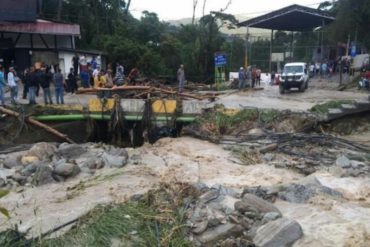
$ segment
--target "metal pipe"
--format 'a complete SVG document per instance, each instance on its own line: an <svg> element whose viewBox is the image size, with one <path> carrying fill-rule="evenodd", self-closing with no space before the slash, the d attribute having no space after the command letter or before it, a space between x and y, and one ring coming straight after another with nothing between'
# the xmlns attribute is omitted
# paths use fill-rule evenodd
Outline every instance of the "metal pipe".
<svg viewBox="0 0 370 247"><path fill-rule="evenodd" d="M33 119L41 121L77 121L89 119L100 120L110 120L111 116L106 114L90 114L86 115L82 114L71 114L67 115L48 115L34 116ZM197 117L188 116L185 116L181 117L177 117L176 120L178 122L194 122L196 118ZM142 120L142 116L140 115L128 115L124 117L128 121L140 121ZM172 117L160 116L156 116L153 120L160 122L168 121L172 120Z"/></svg>

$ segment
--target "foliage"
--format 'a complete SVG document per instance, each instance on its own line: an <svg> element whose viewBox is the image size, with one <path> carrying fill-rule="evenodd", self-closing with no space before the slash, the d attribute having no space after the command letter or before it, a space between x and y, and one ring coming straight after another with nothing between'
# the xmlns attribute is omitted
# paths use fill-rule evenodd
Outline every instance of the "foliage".
<svg viewBox="0 0 370 247"><path fill-rule="evenodd" d="M61 1L49 0L44 0L42 16L49 19L60 19L65 22L78 23L81 27L81 38L76 43L79 49L91 49L105 52L108 56L108 61L113 63L118 61L124 65L126 73L134 67L138 67L143 74L148 76L163 75L170 75L175 78L177 69L180 64L184 64L187 79L202 82L213 82L214 67L213 58L215 52L229 52L229 43L219 31L221 27L234 28L237 22L234 16L220 12L212 12L208 15L204 15L198 23L179 26L172 26L165 22L161 22L157 14L144 10L139 20L132 17L128 11L130 1L116 0L85 0L77 1L63 0L62 8L57 4ZM243 44L240 39L232 44L232 53L237 62L235 64L241 65L242 57L239 51L244 51ZM230 69L238 68L233 65Z"/></svg>
<svg viewBox="0 0 370 247"><path fill-rule="evenodd" d="M216 128L213 130L218 132L213 134L220 134L222 135L228 133L232 129L238 125L244 122L250 121L254 121L258 118L258 114L257 110L253 109L245 109L240 111L234 112L228 112L228 109L220 108L209 112L197 120L197 124L201 126L205 126L213 128ZM214 123L214 127L213 126Z"/></svg>
<svg viewBox="0 0 370 247"><path fill-rule="evenodd" d="M368 29L370 22L370 1L366 0L340 0L332 2L326 1L321 4L319 8L328 12L336 16L336 21L331 24L328 30L330 32L332 41L339 42L337 41L346 42L349 36L351 36L351 40L356 40L365 47L369 49L370 47L370 34Z"/></svg>
<svg viewBox="0 0 370 247"><path fill-rule="evenodd" d="M352 101L348 100L340 100L336 101L331 101L321 104L316 105L311 108L310 110L311 112L320 113L324 113L322 114L328 113L329 109L336 108L341 108L341 105L344 104L349 104L353 103Z"/></svg>
<svg viewBox="0 0 370 247"><path fill-rule="evenodd" d="M0 205L0 213L5 216L5 217L10 218L10 215L7 209ZM4 197L10 192L7 190L0 189L0 198Z"/></svg>

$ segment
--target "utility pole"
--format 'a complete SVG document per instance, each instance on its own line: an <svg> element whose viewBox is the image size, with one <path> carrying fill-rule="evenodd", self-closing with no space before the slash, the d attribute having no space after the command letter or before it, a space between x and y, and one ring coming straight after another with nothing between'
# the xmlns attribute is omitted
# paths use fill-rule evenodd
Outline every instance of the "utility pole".
<svg viewBox="0 0 370 247"><path fill-rule="evenodd" d="M246 39L245 48L245 62L244 67L247 68L249 64L250 61L248 61L249 45L249 40L250 36L249 31L249 27L247 27Z"/></svg>

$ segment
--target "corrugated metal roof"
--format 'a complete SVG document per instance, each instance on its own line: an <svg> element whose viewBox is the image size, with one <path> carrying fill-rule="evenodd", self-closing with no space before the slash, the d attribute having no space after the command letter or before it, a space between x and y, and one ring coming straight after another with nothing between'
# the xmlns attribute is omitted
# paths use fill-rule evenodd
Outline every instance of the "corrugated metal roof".
<svg viewBox="0 0 370 247"><path fill-rule="evenodd" d="M80 36L80 26L76 24L67 24L47 21L41 20L37 20L36 22L18 23L0 22L0 31L3 32L24 33L37 34L62 35L67 35Z"/></svg>
<svg viewBox="0 0 370 247"><path fill-rule="evenodd" d="M335 18L324 12L319 10L303 6L297 5L293 5L277 10L261 16L239 23L238 26L242 26L258 28L277 30L288 31L305 31L319 27L323 25L323 23L328 24L334 21Z"/></svg>

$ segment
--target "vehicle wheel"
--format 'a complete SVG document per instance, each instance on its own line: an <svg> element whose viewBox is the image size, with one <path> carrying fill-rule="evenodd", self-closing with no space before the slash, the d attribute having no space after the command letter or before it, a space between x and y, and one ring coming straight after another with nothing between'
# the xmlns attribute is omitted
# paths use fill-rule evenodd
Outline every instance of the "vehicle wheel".
<svg viewBox="0 0 370 247"><path fill-rule="evenodd" d="M308 80L305 85L305 89L309 88L308 87Z"/></svg>
<svg viewBox="0 0 370 247"><path fill-rule="evenodd" d="M300 92L304 92L306 88L305 83L303 82L300 87L299 90Z"/></svg>
<svg viewBox="0 0 370 247"><path fill-rule="evenodd" d="M280 94L285 94L285 90L284 86L280 84L279 86L279 90Z"/></svg>

